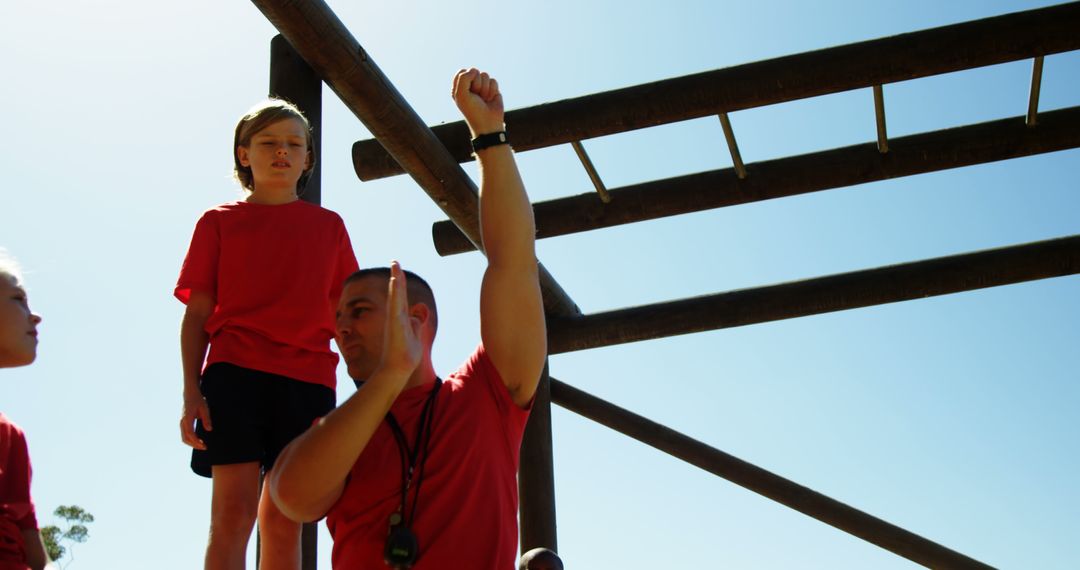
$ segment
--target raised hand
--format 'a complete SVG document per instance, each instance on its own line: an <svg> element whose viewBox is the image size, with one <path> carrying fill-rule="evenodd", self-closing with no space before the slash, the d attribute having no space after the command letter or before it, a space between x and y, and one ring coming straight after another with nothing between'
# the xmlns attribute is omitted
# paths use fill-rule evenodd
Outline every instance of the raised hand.
<svg viewBox="0 0 1080 570"><path fill-rule="evenodd" d="M391 275L388 286L386 316L383 349L379 369L384 371L404 374L405 380L416 369L420 362L423 352L421 333L422 324L419 318L410 315L407 294L407 284L406 277L397 261L392 261L391 266Z"/></svg>
<svg viewBox="0 0 1080 570"><path fill-rule="evenodd" d="M503 130L504 111L503 100L496 80L487 74L474 68L460 70L453 79L452 96L470 128L473 137Z"/></svg>

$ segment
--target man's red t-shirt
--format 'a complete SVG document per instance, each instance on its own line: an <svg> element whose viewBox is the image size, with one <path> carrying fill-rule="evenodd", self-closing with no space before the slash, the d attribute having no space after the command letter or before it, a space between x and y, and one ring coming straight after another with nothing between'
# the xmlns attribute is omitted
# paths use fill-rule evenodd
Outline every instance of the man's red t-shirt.
<svg viewBox="0 0 1080 570"><path fill-rule="evenodd" d="M195 290L213 294L218 305L204 327L211 340L206 365L223 362L335 388L338 356L330 350L329 341L334 335L334 315L344 280L358 267L344 223L336 213L298 199L283 205L264 205L240 201L224 204L206 211L198 221L174 293L185 304Z"/></svg>
<svg viewBox="0 0 1080 570"><path fill-rule="evenodd" d="M517 550L517 473L521 440L529 411L517 407L482 345L459 370L448 377L436 397L432 433L415 518L409 525L419 540L419 557L413 568L417 570L472 569L513 569ZM399 451L394 434L384 420L353 467L343 495L327 515L327 525L334 540L332 560L335 569L383 568L383 549L389 528L389 516L399 509L402 478ZM403 429L410 446L414 445L421 413L434 382L404 391L390 409ZM415 493L409 491L408 507L411 511Z"/></svg>
<svg viewBox="0 0 1080 570"><path fill-rule="evenodd" d="M28 450L24 434L21 429L0 413L0 569L17 568L25 568L25 546L22 535L23 530L36 530L38 526L34 506L30 495L31 467Z"/></svg>

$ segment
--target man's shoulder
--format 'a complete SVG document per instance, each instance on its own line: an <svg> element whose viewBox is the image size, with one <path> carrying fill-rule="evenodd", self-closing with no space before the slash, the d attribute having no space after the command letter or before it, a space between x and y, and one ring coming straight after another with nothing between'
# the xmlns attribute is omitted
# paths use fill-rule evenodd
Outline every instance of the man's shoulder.
<svg viewBox="0 0 1080 570"><path fill-rule="evenodd" d="M478 378L493 378L501 383L501 378L490 357L484 345L480 343L458 368L448 376L448 380Z"/></svg>
<svg viewBox="0 0 1080 570"><path fill-rule="evenodd" d="M447 377L446 381L453 386L452 390L461 392L464 400L487 401L494 405L494 409L500 410L500 414L514 415L520 411L528 414L527 409L522 409L514 403L512 396L502 377L482 343L480 343L459 368Z"/></svg>

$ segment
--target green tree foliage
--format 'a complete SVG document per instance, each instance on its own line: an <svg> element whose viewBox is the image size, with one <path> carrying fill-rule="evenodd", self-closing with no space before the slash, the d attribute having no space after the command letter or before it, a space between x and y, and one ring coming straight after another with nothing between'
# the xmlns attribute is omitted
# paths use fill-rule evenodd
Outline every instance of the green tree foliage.
<svg viewBox="0 0 1080 570"><path fill-rule="evenodd" d="M58 507L53 514L66 522L66 530L54 525L50 525L41 529L41 533L49 558L54 561L59 561L65 553L69 553L69 560L60 567L65 568L74 560L72 548L74 543L85 543L89 535L86 524L94 522L93 515L76 505ZM66 547L60 543L65 541L72 543Z"/></svg>
<svg viewBox="0 0 1080 570"><path fill-rule="evenodd" d="M63 556L66 549L60 543L62 533L58 527L54 525L48 525L40 530L47 554L50 560L57 560Z"/></svg>

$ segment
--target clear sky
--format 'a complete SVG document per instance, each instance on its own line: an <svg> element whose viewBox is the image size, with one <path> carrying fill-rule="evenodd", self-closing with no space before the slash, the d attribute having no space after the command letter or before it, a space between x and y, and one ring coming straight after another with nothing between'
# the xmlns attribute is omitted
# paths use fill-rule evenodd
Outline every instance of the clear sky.
<svg viewBox="0 0 1080 570"><path fill-rule="evenodd" d="M187 469L189 451L178 439L181 385L177 333L183 306L170 295L195 221L204 209L239 196L230 179L231 131L238 116L267 92L271 24L246 0L147 1L6 2L0 24L3 192L0 240L24 265L32 307L44 316L38 363L0 373L0 409L27 429L35 468L34 491L43 525L58 504L79 504L98 517L71 569L199 567L208 521L210 486ZM1067 277L884 306L553 356L553 376L913 532L1001 568L1071 568L1080 560L1080 420L1079 277ZM498 77L510 109L676 76L1041 6L1048 2L984 0L886 2L763 0L756 2L476 1L333 2L329 4L428 124L459 119L449 95L450 77L459 67L480 66ZM1080 155L1075 150L543 240L538 256L585 313L775 283L1080 233ZM615 568L912 568L910 562L556 407L553 420L560 552L572 570ZM324 98L323 202L347 221L361 265L383 265L393 258L430 279L439 295L442 325L434 356L440 372L455 369L478 340L477 295L483 260L475 253L440 259L431 247L430 224L445 217L407 176L362 184L352 172L350 146L370 134L327 89ZM1021 62L885 86L889 131L895 137L1025 113L1032 62ZM874 140L872 92L868 89L731 114L746 163ZM718 120L709 118L584 142L609 188L731 165ZM581 193L592 187L568 145L519 155L533 201ZM1041 110L1080 105L1080 53L1046 58ZM342 369L340 398L352 391ZM320 567L329 568L325 533Z"/></svg>

